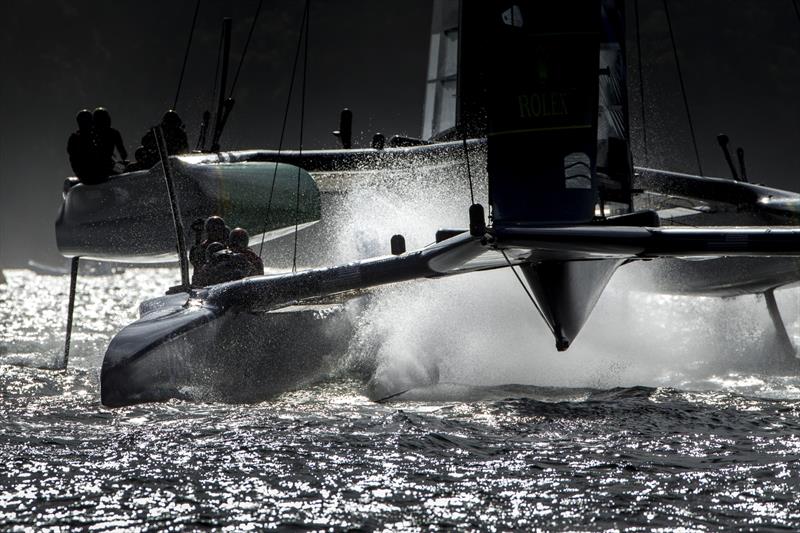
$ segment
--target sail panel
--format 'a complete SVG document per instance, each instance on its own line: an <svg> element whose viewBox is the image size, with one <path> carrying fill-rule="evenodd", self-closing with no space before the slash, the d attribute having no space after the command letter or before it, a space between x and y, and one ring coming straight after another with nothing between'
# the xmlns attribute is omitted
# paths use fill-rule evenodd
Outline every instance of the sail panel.
<svg viewBox="0 0 800 533"><path fill-rule="evenodd" d="M600 50L597 169L599 199L606 215L616 215L629 212L632 205L631 193L632 171L632 162L630 153L625 35L625 7L624 0L601 0L601 12L602 20Z"/></svg>
<svg viewBox="0 0 800 533"><path fill-rule="evenodd" d="M596 202L595 174L597 143L598 89L597 73L601 23L599 4L578 0L544 3L533 0L497 1L462 0L460 29L459 116L462 125L472 134L484 132L488 138L488 166L490 197L493 224L548 224L589 222L594 215Z"/></svg>

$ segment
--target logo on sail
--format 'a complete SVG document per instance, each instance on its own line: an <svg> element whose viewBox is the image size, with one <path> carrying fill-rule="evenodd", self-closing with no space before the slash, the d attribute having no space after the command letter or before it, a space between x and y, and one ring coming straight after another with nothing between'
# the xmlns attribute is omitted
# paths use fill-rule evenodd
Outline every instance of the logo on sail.
<svg viewBox="0 0 800 533"><path fill-rule="evenodd" d="M591 162L590 158L587 154L580 152L576 152L568 154L564 158L564 164L565 186L568 189L592 189L591 170Z"/></svg>
<svg viewBox="0 0 800 533"><path fill-rule="evenodd" d="M502 19L504 24L518 28L523 26L523 21L522 14L520 9L517 5L513 5L510 9L507 10L502 13Z"/></svg>

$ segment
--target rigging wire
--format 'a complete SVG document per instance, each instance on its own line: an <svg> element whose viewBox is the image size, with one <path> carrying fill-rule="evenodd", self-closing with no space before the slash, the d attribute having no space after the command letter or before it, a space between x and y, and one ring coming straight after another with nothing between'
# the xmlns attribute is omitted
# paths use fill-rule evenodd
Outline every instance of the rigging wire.
<svg viewBox="0 0 800 533"><path fill-rule="evenodd" d="M224 29L220 35L218 47L218 52L215 70L215 74L214 81L212 89L211 98L208 108L213 109L218 96L218 91L221 90L218 86L219 86L219 82L221 66L223 47L223 41Z"/></svg>
<svg viewBox="0 0 800 533"><path fill-rule="evenodd" d="M795 13L797 17L798 21L799 24L800 22L800 2L797 0L792 0L792 3L794 7Z"/></svg>
<svg viewBox="0 0 800 533"><path fill-rule="evenodd" d="M176 110L178 105L179 99L189 57L197 20L201 2L201 0L197 0L195 8L192 22L181 71L174 101L172 109Z"/></svg>
<svg viewBox="0 0 800 533"><path fill-rule="evenodd" d="M649 166L649 157L647 133L646 108L645 105L645 93L642 58L641 31L639 12L639 0L634 0L634 12L636 32L637 63L639 71L639 88L641 108L641 120L642 138L645 166Z"/></svg>
<svg viewBox="0 0 800 533"><path fill-rule="evenodd" d="M533 305L545 323L552 334L555 334L553 327L547 319L544 314L544 313L527 287L517 272L514 266L510 261L506 254L505 250L500 250L506 261L511 270L520 284Z"/></svg>
<svg viewBox="0 0 800 533"><path fill-rule="evenodd" d="M275 183L277 178L277 172L283 146L288 119L298 63L304 36L306 19L308 15L308 6L309 0L307 0L306 5L300 27L300 31L296 48L288 95L283 118L277 153L276 162L273 174L262 233L262 237L259 250L259 257L262 253L267 229L271 212L271 208L274 194Z"/></svg>
<svg viewBox="0 0 800 533"><path fill-rule="evenodd" d="M461 131L464 157L466 164L467 175L469 184L471 205L475 204L473 181L471 173L471 169L467 141L467 129L463 123L463 120L459 119L459 128ZM461 2L459 2L459 11L458 16L460 21L462 15L461 13L462 7ZM511 9L512 25L514 21L514 9ZM458 78L460 75L460 69L456 72L457 78L457 85L459 85Z"/></svg>
<svg viewBox="0 0 800 533"><path fill-rule="evenodd" d="M677 69L681 92L686 113L698 168L699 173L702 177L704 174L701 161L691 113L689 105L684 81L681 68L669 10L668 5L668 0L662 0L665 13L674 57Z"/></svg>
<svg viewBox="0 0 800 533"><path fill-rule="evenodd" d="M259 1L245 44L234 78L228 98L232 98L248 51L249 47L263 4L263 0L259 0Z"/></svg>
<svg viewBox="0 0 800 533"><path fill-rule="evenodd" d="M471 201L471 206L475 204L474 190L473 185L473 178L472 180L470 161L468 148L467 143L467 136L466 129L462 127L462 136L464 157L466 164L467 175L469 184L470 197Z"/></svg>
<svg viewBox="0 0 800 533"><path fill-rule="evenodd" d="M501 249L499 251L501 252L511 270L514 274L523 289L535 308L538 312L552 334L556 335L553 327L547 319L544 313L517 272L514 266L510 261L505 251Z"/></svg>
<svg viewBox="0 0 800 533"><path fill-rule="evenodd" d="M301 88L301 97L300 116L298 157L302 159L305 108L306 100L306 92L308 65L308 54L309 38L310 0L307 0L306 4L305 25L304 31L305 35L303 73L303 80ZM297 176L295 219L294 244L292 272L296 272L297 256L300 191L300 185L301 169L298 165Z"/></svg>

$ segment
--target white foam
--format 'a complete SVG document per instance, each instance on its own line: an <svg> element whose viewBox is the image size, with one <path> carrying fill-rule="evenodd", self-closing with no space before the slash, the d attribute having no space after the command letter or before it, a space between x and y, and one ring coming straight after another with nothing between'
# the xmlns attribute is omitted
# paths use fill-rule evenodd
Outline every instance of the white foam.
<svg viewBox="0 0 800 533"><path fill-rule="evenodd" d="M742 365L753 367L774 348L772 327L763 300L752 296L726 299L660 295L629 291L630 286L646 287L648 276L622 268L613 278L581 334L566 353L556 352L552 336L509 269L471 274L441 280L417 282L381 289L359 319L356 338L352 345L350 361L372 369L371 386L375 395L387 394L436 381L481 385L516 383L555 387L683 386ZM354 188L342 199L333 225L339 238L334 245L338 258L355 259L387 252L391 234L404 233L409 250L430 243L438 227L466 227L469 201L466 178L455 169L448 174L416 175L410 184L407 175ZM778 296L791 333L798 334L798 291L789 289ZM485 202L485 187L479 184L479 200Z"/></svg>

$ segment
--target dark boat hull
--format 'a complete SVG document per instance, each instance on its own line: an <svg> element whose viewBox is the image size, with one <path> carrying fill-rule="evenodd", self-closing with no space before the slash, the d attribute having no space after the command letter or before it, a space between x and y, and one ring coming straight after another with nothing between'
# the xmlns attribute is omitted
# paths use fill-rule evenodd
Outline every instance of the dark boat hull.
<svg viewBox="0 0 800 533"><path fill-rule="evenodd" d="M623 268L622 272L630 274L634 284L629 286L642 290L668 294L716 297L730 297L761 293L800 281L800 259L789 257L724 257L703 259L662 259L657 261L633 262Z"/></svg>
<svg viewBox="0 0 800 533"><path fill-rule="evenodd" d="M296 224L300 229L320 220L321 204L319 190L313 178L306 171L290 165L265 162L207 162L196 156L176 156L171 159L177 198L187 243L194 240L191 228L193 221L213 215L223 216L230 227L241 227L247 229L255 243L263 235L268 240L293 232ZM66 192L55 226L58 247L63 256L132 263L154 263L177 260L175 230L161 164L149 170L122 174L96 185L75 184Z"/></svg>
<svg viewBox="0 0 800 533"><path fill-rule="evenodd" d="M299 306L269 312L247 311L222 311L200 305L183 307L175 296L157 300L174 299L162 308L150 312L123 330L113 339L106 353L101 373L101 395L103 404L112 407L177 398L198 401L215 401L233 403L253 403L321 379L334 370L346 352L353 331L347 305Z"/></svg>

